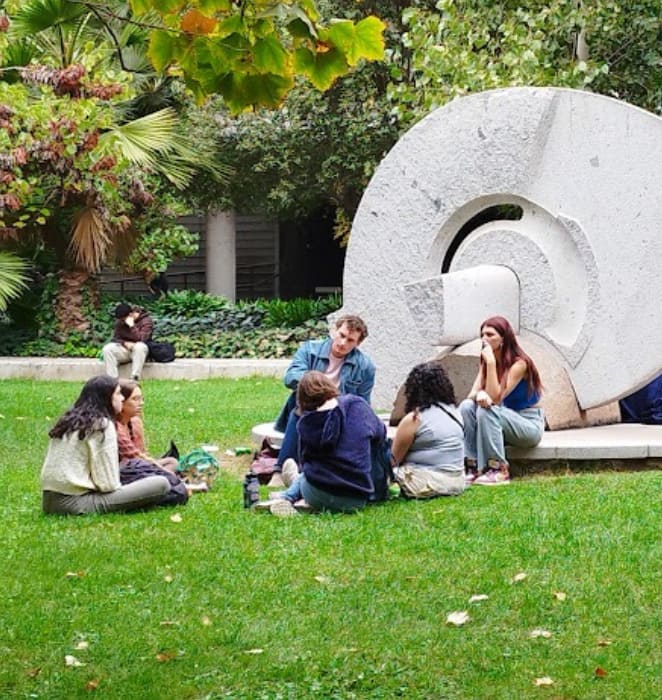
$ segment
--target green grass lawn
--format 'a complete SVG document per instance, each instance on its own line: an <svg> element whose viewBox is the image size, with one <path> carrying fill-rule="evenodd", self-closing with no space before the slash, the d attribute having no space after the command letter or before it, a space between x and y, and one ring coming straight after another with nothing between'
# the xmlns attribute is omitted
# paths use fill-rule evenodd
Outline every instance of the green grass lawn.
<svg viewBox="0 0 662 700"><path fill-rule="evenodd" d="M50 425L77 396L81 384L0 380L0 469L4 496L0 509L3 538L0 584L0 698L196 698L447 698L646 699L661 697L660 539L662 476L659 472L603 473L516 480L507 488L473 488L460 498L415 503L396 500L352 516L304 516L280 519L243 510L240 478L235 471L222 473L210 494L194 496L187 506L126 515L61 518L41 515L38 477ZM145 383L147 438L154 452L163 452L172 436L183 451L210 442L224 449L249 444L251 425L274 417L286 394L278 380L256 379ZM458 627L446 624L448 613L467 610L470 620ZM551 677L553 686L537 687L534 679ZM66 666L67 654L83 665ZM479 602L468 602L479 593L490 597ZM552 634L531 638L535 628Z"/></svg>

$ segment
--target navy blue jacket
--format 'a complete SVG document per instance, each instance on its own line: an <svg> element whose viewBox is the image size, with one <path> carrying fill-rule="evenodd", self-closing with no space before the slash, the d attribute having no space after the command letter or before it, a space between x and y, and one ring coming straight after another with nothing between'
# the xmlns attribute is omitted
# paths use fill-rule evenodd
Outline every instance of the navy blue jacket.
<svg viewBox="0 0 662 700"><path fill-rule="evenodd" d="M299 431L303 473L310 484L327 492L341 495L367 498L375 491L371 475L371 449L374 443L382 443L386 438L385 424L378 418L365 400L357 396L348 394L337 397L338 406L330 410L305 412L296 426Z"/></svg>

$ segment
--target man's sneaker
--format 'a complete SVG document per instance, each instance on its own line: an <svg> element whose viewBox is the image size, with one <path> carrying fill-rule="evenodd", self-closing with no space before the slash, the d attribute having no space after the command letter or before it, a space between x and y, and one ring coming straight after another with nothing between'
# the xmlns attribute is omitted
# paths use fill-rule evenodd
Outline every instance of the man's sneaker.
<svg viewBox="0 0 662 700"><path fill-rule="evenodd" d="M285 499L275 499L271 504L269 509L272 514L279 517L287 517L294 516L299 514L297 510L289 500Z"/></svg>
<svg viewBox="0 0 662 700"><path fill-rule="evenodd" d="M295 480L299 474L299 470L296 460L289 458L284 461L282 468L281 476L285 486L290 487Z"/></svg>
<svg viewBox="0 0 662 700"><path fill-rule="evenodd" d="M492 468L487 470L486 472L474 479L473 484L476 485L491 486L506 485L510 483L510 478L508 468L500 467L502 468Z"/></svg>
<svg viewBox="0 0 662 700"><path fill-rule="evenodd" d="M282 475L280 471L274 471L271 478L267 485L267 488L272 489L276 488L281 489L285 488L286 486L283 479Z"/></svg>

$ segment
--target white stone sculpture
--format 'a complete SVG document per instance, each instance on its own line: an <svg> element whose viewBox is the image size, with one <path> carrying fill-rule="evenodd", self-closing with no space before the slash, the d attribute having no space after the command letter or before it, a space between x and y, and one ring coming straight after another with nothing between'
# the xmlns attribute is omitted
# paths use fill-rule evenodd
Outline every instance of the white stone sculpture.
<svg viewBox="0 0 662 700"><path fill-rule="evenodd" d="M346 257L344 277L344 311L363 315L371 333L363 346L378 366L373 402L378 408L388 407L413 364L447 353L477 337L481 319L496 313L509 317L526 348L532 347L556 379L544 376L547 407L554 391L565 382L578 412L606 405L644 385L662 370L662 184L662 119L620 101L582 91L553 88L507 88L460 98L431 113L403 136L379 166L364 195L355 218ZM507 204L519 219L494 217L495 208ZM481 212L487 222L473 226Z"/></svg>

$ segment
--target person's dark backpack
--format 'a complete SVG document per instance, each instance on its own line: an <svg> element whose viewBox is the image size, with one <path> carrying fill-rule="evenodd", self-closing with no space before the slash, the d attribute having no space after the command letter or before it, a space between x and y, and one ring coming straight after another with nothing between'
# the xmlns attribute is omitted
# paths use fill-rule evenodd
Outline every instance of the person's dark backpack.
<svg viewBox="0 0 662 700"><path fill-rule="evenodd" d="M147 344L149 351L148 359L149 359L155 362L164 363L175 361L175 348L173 344L168 342L163 342L148 340L146 344Z"/></svg>

